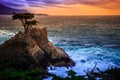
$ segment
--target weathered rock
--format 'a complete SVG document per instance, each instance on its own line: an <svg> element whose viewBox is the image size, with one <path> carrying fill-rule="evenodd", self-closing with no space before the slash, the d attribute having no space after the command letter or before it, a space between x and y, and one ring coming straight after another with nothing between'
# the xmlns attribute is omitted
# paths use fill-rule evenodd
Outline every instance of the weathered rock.
<svg viewBox="0 0 120 80"><path fill-rule="evenodd" d="M68 67L70 66L74 66L75 64L69 57L65 52L64 50L53 45L48 39L47 32L46 28L31 28L28 32L26 36L23 32L20 32L0 46L0 64L3 64L7 62L13 63L7 66L12 67L19 69L19 68L22 69L27 69L35 67L41 67L45 68L51 65L56 66L64 66Z"/></svg>

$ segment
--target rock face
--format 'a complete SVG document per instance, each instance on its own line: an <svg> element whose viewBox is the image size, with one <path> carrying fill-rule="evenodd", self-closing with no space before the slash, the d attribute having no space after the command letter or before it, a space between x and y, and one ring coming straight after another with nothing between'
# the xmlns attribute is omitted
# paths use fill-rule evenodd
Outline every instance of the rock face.
<svg viewBox="0 0 120 80"><path fill-rule="evenodd" d="M33 68L37 66L38 67L46 68L51 65L56 66L66 66L64 67L74 66L75 64L69 57L65 52L64 50L55 46L48 40L47 31L45 27L43 28L32 28L28 31L26 35L22 32L20 32L0 46L0 64L5 64L6 62L11 64L10 65L6 64L10 67L13 67L17 69L26 69Z"/></svg>

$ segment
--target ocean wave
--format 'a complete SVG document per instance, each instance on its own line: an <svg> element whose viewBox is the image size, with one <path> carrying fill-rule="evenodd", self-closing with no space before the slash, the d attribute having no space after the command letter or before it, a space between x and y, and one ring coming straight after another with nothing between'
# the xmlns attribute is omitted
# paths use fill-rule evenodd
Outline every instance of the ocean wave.
<svg viewBox="0 0 120 80"><path fill-rule="evenodd" d="M15 35L16 34L8 30L0 30L0 44L2 44L2 43Z"/></svg>
<svg viewBox="0 0 120 80"><path fill-rule="evenodd" d="M116 67L120 67L119 60L120 62L120 56L118 55L120 52L120 51L117 50L119 49L113 49L109 48L97 47L81 48L78 46L76 47L72 46L74 47L70 46L65 46L61 47L64 48L64 49L68 54L72 60L76 63L75 67L70 68L68 69L64 67L57 67L53 70L49 70L50 73L53 73L57 75L62 77L66 77L67 73L66 75L66 72L71 69L75 71L76 73L77 71L77 75L84 75L86 74L85 71L90 70L95 66L96 63L97 65L97 67L101 70L103 71L113 66ZM70 47L72 48L74 49L70 49Z"/></svg>

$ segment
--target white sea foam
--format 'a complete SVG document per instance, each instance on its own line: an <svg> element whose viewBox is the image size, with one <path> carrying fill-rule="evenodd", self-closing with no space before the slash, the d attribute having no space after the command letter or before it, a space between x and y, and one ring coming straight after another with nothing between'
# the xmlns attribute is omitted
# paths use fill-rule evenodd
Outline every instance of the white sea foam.
<svg viewBox="0 0 120 80"><path fill-rule="evenodd" d="M11 37L15 35L16 34L8 30L0 30L0 44L1 44L6 40L7 40Z"/></svg>
<svg viewBox="0 0 120 80"><path fill-rule="evenodd" d="M74 70L77 74L78 75L86 75L85 71L89 71L94 68L92 67L96 66L94 65L97 64L97 68L98 68L103 71L113 66L115 67L116 65L112 62L111 58L109 60L107 57L107 61L106 59L101 60L100 56L101 57L105 55L104 54L108 55L109 52L110 54L109 50L104 49L99 47L94 47L90 48L82 48L75 51L70 50L72 51L70 51L67 47L68 50L65 49L67 53L68 53L70 57L76 64L74 67L68 69L64 67L56 67L55 70L50 70L49 68L49 72L57 75L62 77L66 77L67 75L67 71L71 70L70 69ZM113 57L113 55L109 56L109 57ZM96 69L95 71L97 71ZM102 54L104 55L101 55Z"/></svg>
<svg viewBox="0 0 120 80"><path fill-rule="evenodd" d="M8 30L0 30L0 36L2 37L3 36L7 37L8 36L12 36L16 34Z"/></svg>

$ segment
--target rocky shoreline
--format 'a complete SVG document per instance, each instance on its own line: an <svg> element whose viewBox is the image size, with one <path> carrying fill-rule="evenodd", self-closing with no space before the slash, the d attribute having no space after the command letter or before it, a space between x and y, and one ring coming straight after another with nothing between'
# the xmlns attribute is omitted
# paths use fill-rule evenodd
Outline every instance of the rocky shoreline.
<svg viewBox="0 0 120 80"><path fill-rule="evenodd" d="M34 69L36 67L42 67L43 69L47 69L47 67L52 65L53 66L63 66L67 67L76 65L75 64L74 61L71 60L64 50L53 45L48 39L47 33L47 29L45 27L41 28L33 28L29 29L29 30L25 36L24 32L20 32L10 39L4 42L0 47L0 62L4 64L8 63L12 63L9 66L9 68L22 69L26 70L27 69Z"/></svg>
<svg viewBox="0 0 120 80"><path fill-rule="evenodd" d="M100 78L102 80L119 80L120 68L112 68L105 71L101 71L100 69L95 66L91 71L86 72L86 76L76 75L76 72L72 71L73 70L68 71L68 77L63 78L54 74L51 74L47 72L47 67L52 66L63 67L68 67L75 66L75 62L71 59L70 58L64 50L55 46L49 41L47 33L47 29L44 27L42 28L30 28L26 35L25 33L20 31L13 37L6 41L1 45L0 46L0 72L3 72L1 73L0 74L0 80L17 80L15 79L22 80L43 80L43 78L50 76L52 76L52 80L96 80L96 78ZM99 71L98 72L94 72L95 69ZM84 78L87 76L89 78Z"/></svg>

